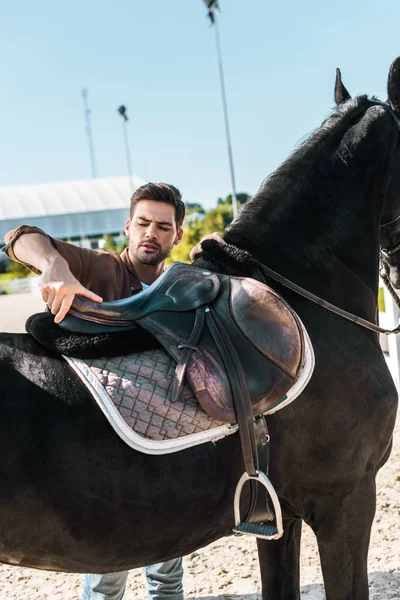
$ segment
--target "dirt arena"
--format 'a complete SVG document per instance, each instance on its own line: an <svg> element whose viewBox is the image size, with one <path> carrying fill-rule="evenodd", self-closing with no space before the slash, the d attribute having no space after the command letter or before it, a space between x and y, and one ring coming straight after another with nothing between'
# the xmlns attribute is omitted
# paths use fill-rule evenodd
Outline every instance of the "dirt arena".
<svg viewBox="0 0 400 600"><path fill-rule="evenodd" d="M185 558L185 573L184 582L186 597L191 600L258 600L260 596L260 583L255 540L248 538L229 537L218 541L204 549ZM378 497L376 517L373 529L369 560L370 600L381 600L400 599L400 425L397 424L393 451L389 462L381 471L378 477ZM78 600L81 596L83 576L48 572L0 565L0 600ZM23 331L26 318L32 313L42 310L41 296L37 293L0 296L0 331ZM302 549L301 596L307 600L321 600L325 598L317 551L312 532L304 526ZM125 600L145 599L146 595L142 571L138 569L130 572Z"/></svg>

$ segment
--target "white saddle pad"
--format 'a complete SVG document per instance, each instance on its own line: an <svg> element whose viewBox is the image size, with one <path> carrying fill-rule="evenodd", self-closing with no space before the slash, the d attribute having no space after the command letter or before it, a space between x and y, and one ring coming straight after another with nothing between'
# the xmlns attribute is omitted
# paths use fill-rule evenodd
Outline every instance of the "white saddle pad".
<svg viewBox="0 0 400 600"><path fill-rule="evenodd" d="M175 362L162 348L118 357L84 360L68 357L64 357L86 386L115 431L130 447L140 452L156 455L175 452L207 442L215 442L236 432L238 428L237 424L218 421L203 411L189 387L185 387L179 399L173 404L170 399L175 375ZM265 414L272 414L292 402L305 388L312 374L315 362L312 346L307 333L303 327L306 350L302 372L296 383L284 397Z"/></svg>

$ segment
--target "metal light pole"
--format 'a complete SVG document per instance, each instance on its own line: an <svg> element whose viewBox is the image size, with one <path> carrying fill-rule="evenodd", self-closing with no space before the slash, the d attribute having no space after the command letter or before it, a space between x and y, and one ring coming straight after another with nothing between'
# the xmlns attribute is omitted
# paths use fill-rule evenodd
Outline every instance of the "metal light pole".
<svg viewBox="0 0 400 600"><path fill-rule="evenodd" d="M232 200L233 216L235 217L238 211L236 191L235 174L234 169L232 149L226 96L222 59L217 20L215 11L219 9L218 0L204 0L205 3L208 9L208 16L212 25L214 26L217 55L222 100L227 146L231 178L232 192Z"/></svg>
<svg viewBox="0 0 400 600"><path fill-rule="evenodd" d="M123 120L123 128L126 156L128 172L131 182L133 187L133 177L131 161L130 149L128 135L127 124L128 118L127 113L127 109L123 104L117 109Z"/></svg>
<svg viewBox="0 0 400 600"><path fill-rule="evenodd" d="M90 116L91 112L88 106L88 101L87 99L88 95L86 89L82 89L82 94L84 109L84 115L86 123L86 134L87 132L89 150L91 165L93 179L97 177L95 157L93 141L92 133Z"/></svg>

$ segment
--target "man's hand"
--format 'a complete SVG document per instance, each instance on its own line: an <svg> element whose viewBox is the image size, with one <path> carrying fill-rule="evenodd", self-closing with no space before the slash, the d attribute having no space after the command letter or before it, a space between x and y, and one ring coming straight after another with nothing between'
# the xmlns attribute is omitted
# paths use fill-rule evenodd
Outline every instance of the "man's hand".
<svg viewBox="0 0 400 600"><path fill-rule="evenodd" d="M42 298L47 304L55 318L54 319L55 323L60 323L64 318L72 305L75 295L80 295L96 302L102 302L102 298L81 285L77 279L72 275L67 262L59 255L49 261L48 265L42 272L40 283Z"/></svg>
<svg viewBox="0 0 400 600"><path fill-rule="evenodd" d="M202 249L201 245L203 241L208 240L214 240L221 244L225 245L226 243L224 240L221 236L221 235L216 232L213 233L209 234L208 234L203 237L199 243L199 244L192 248L191 252L190 253L190 260L194 260L196 256L196 254L202 251Z"/></svg>

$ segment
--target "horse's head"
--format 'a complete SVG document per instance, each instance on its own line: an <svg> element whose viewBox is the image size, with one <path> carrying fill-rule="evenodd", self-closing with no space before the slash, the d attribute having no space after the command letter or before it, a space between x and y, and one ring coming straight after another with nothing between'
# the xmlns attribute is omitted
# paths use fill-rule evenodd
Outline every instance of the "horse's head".
<svg viewBox="0 0 400 600"><path fill-rule="evenodd" d="M400 170L400 163L393 174L393 178L386 187L385 192L386 196L381 220L380 233L381 259L384 269L389 277L392 284L398 289L400 288L400 178L399 174ZM397 144L399 144L400 136L400 56L391 65L388 78L388 100L384 103L378 103L380 106L387 107L387 111L391 114L398 130L397 135ZM340 70L338 68L336 73L335 94L335 100L338 105L343 103L352 98L342 82Z"/></svg>

